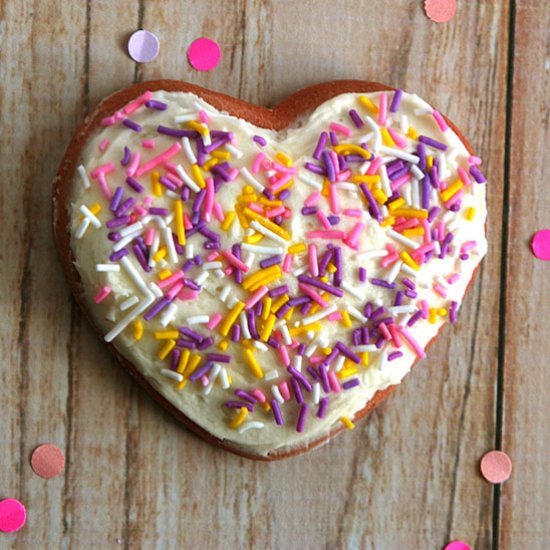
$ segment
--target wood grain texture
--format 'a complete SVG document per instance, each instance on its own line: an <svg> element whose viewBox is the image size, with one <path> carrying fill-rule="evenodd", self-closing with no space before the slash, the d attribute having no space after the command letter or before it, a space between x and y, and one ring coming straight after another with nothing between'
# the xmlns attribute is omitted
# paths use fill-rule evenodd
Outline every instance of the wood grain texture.
<svg viewBox="0 0 550 550"><path fill-rule="evenodd" d="M528 192L511 195L510 185L534 186L545 180L544 145L548 127L548 9L543 2L518 2L514 49L514 111L507 120L508 60L510 5L508 1L459 2L457 17L445 26L426 20L419 0L293 2L289 0L181 1L108 0L0 2L0 110L1 220L11 243L1 251L0 282L4 291L0 335L4 357L0 380L3 428L0 433L0 498L18 497L27 505L29 518L23 532L0 536L0 548L53 548L364 548L368 549L439 548L455 537L479 549L543 548L550 531L543 514L548 478L541 482L550 448L544 403L548 380L544 363L547 353L542 316L533 306L544 300L544 264L534 263L526 246L531 232L543 226L550 204L541 197L534 215ZM50 184L64 149L82 116L104 96L134 82L154 78L178 78L269 106L299 88L325 80L344 78L375 80L418 93L452 118L483 158L489 179L489 254L453 328L447 328L426 359L388 401L350 432L315 452L280 463L256 463L230 455L195 438L160 409L115 363L71 304L54 251L49 208ZM515 461L514 476L494 504L492 487L480 479L477 468L479 457L494 446L501 427L503 445ZM35 477L27 461L34 446L49 441L64 448L68 461L64 476L48 481ZM209 73L194 72L185 61L186 45L203 34L220 42L223 56L219 68ZM161 40L161 54L152 64L136 65L125 54L127 36L139 26L155 32ZM510 281L535 278L527 288L509 287L501 310L502 227L509 228L507 253L521 261L504 261ZM506 322L500 373L504 380L505 424L497 425L499 342L498 318ZM506 146L512 149L515 177L503 186ZM524 216L532 225L502 222L507 214ZM535 175L527 153L540 148ZM530 147L517 146L529 138Z"/></svg>

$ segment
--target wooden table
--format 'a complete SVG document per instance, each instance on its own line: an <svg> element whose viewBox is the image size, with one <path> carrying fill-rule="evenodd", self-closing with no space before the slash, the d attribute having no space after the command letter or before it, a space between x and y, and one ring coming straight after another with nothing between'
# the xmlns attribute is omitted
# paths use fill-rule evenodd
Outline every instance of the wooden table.
<svg viewBox="0 0 550 550"><path fill-rule="evenodd" d="M549 265L534 259L528 245L533 232L548 225L550 168L546 159L550 134L550 3L543 0L459 1L458 14L452 22L438 26L425 18L421 0L335 1L250 0L186 2L130 0L74 2L0 0L1 217L3 241L0 266L2 295L0 397L2 426L0 444L0 498L15 497L27 504L28 522L20 533L0 534L0 547L21 549L194 548L293 548L439 549L448 541L460 537L477 549L543 549L550 540L547 497L550 493L550 423L548 419L550 328ZM104 96L133 82L160 77L184 79L258 103L274 104L299 87L340 77L376 80L420 94L454 120L485 160L490 207L488 256L453 328L447 327L428 357L402 387L354 430L315 452L279 463L258 463L235 457L197 439L171 419L115 364L75 307L62 276L52 240L50 198L53 175L78 121ZM64 449L68 461L64 474L48 482L36 476L28 465L31 451L41 442L52 442ZM186 46L202 34L219 41L223 54L221 65L210 73L196 73L186 63ZM506 450L515 462L512 480L495 488L479 477L478 464L483 453L496 447ZM135 65L125 53L127 35L140 26L155 32L161 40L161 54L153 64Z"/></svg>

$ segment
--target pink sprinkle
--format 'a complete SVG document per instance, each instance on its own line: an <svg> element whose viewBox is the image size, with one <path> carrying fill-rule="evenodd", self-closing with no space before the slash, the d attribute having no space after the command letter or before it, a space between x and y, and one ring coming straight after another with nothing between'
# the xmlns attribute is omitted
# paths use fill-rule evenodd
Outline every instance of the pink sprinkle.
<svg viewBox="0 0 550 550"><path fill-rule="evenodd" d="M382 157L376 157L372 162L367 170L366 175L374 175L379 170L382 165Z"/></svg>
<svg viewBox="0 0 550 550"><path fill-rule="evenodd" d="M178 282L166 293L166 297L167 297L171 300L173 300L180 292L184 286L184 282Z"/></svg>
<svg viewBox="0 0 550 550"><path fill-rule="evenodd" d="M286 174L283 176L273 184L271 186L271 191L275 193L278 191L292 179L292 175L290 174Z"/></svg>
<svg viewBox="0 0 550 550"><path fill-rule="evenodd" d="M226 276L228 276L232 274L234 270L235 269L229 266L223 270L223 271Z"/></svg>
<svg viewBox="0 0 550 550"><path fill-rule="evenodd" d="M155 141L152 139L147 139L142 141L142 146L147 149L153 149L155 146Z"/></svg>
<svg viewBox="0 0 550 550"><path fill-rule="evenodd" d="M347 237L344 242L352 248L357 249L357 242L359 238L361 233L365 227L365 224L361 222L357 222L349 233Z"/></svg>
<svg viewBox="0 0 550 550"><path fill-rule="evenodd" d="M387 94L383 92L380 96L379 110L378 121L378 125L380 126L384 126L386 125L387 113Z"/></svg>
<svg viewBox="0 0 550 550"><path fill-rule="evenodd" d="M334 393L340 393L341 391L341 387L335 371L330 371L328 374L329 383L331 388Z"/></svg>
<svg viewBox="0 0 550 550"><path fill-rule="evenodd" d="M385 268L399 260L399 254L395 252L383 257L380 261L380 265Z"/></svg>
<svg viewBox="0 0 550 550"><path fill-rule="evenodd" d="M336 187L335 184L330 184L329 187L329 203L331 210L332 214L338 215L340 211L339 210L337 195Z"/></svg>
<svg viewBox="0 0 550 550"><path fill-rule="evenodd" d="M111 117L107 117L101 120L101 126L103 126L105 127L114 125L116 122L116 118L113 116L109 116Z"/></svg>
<svg viewBox="0 0 550 550"><path fill-rule="evenodd" d="M343 210L343 214L350 217L361 217L362 215L362 211L359 209L349 209L349 208Z"/></svg>
<svg viewBox="0 0 550 550"><path fill-rule="evenodd" d="M210 121L209 117L207 113L204 109L201 109L199 112L199 116L200 120L203 124L208 125Z"/></svg>
<svg viewBox="0 0 550 550"><path fill-rule="evenodd" d="M332 226L331 225L329 221L325 215L321 210L317 210L316 216L320 222L326 230L330 230Z"/></svg>
<svg viewBox="0 0 550 550"><path fill-rule="evenodd" d="M332 239L340 240L345 238L347 234L343 231L335 230L320 231L322 230L318 230L314 231L310 231L306 232L306 237L311 239L315 238Z"/></svg>
<svg viewBox="0 0 550 550"><path fill-rule="evenodd" d="M318 267L318 263L317 248L315 244L309 244L308 248L309 270L312 277L317 277L319 273Z"/></svg>
<svg viewBox="0 0 550 550"><path fill-rule="evenodd" d="M304 205L307 207L314 205L319 199L321 195L319 191L315 191L307 197L305 201L304 200Z"/></svg>
<svg viewBox="0 0 550 550"><path fill-rule="evenodd" d="M478 165L478 166L482 164L482 159L476 156L471 156L469 157L468 158L468 163L472 165Z"/></svg>
<svg viewBox="0 0 550 550"><path fill-rule="evenodd" d="M248 299L245 303L245 310L248 310L258 303L261 299L268 291L268 287L264 285L255 291Z"/></svg>
<svg viewBox="0 0 550 550"><path fill-rule="evenodd" d="M230 182L231 181L233 181L238 177L239 173L239 170L236 168L231 168L228 173Z"/></svg>
<svg viewBox="0 0 550 550"><path fill-rule="evenodd" d="M162 153L142 165L136 170L135 175L137 177L139 177L155 168L157 166L165 162L171 158L179 152L182 147L181 142L176 142L167 149Z"/></svg>
<svg viewBox="0 0 550 550"><path fill-rule="evenodd" d="M325 356L315 355L309 358L309 362L312 364L317 364L321 363L325 360Z"/></svg>
<svg viewBox="0 0 550 550"><path fill-rule="evenodd" d="M215 313L210 319L206 326L209 330L213 330L221 321L224 317L219 313Z"/></svg>
<svg viewBox="0 0 550 550"><path fill-rule="evenodd" d="M96 295L94 298L94 302L97 304L101 303L111 292L112 291L111 287L107 286L104 286Z"/></svg>
<svg viewBox="0 0 550 550"><path fill-rule="evenodd" d="M184 226L186 230L192 229L193 225L189 217L185 212L184 215Z"/></svg>
<svg viewBox="0 0 550 550"><path fill-rule="evenodd" d="M222 250L221 255L232 265L245 273L249 271L249 267L243 262L235 256L228 250ZM259 291L260 290L267 287L260 287Z"/></svg>
<svg viewBox="0 0 550 550"><path fill-rule="evenodd" d="M213 208L215 195L213 178L209 177L206 180L206 192L204 204L204 208L202 216L202 219L207 222L210 222Z"/></svg>
<svg viewBox="0 0 550 550"><path fill-rule="evenodd" d="M451 208L454 204L461 201L464 195L464 189L459 189L445 204L446 208Z"/></svg>
<svg viewBox="0 0 550 550"><path fill-rule="evenodd" d="M388 329L391 334L392 339L394 344L396 348L400 348L402 346L402 342L395 324L389 324Z"/></svg>
<svg viewBox="0 0 550 550"><path fill-rule="evenodd" d="M259 152L256 156L253 163L251 168L251 172L255 174L259 173L261 163L265 157L266 156L264 152Z"/></svg>
<svg viewBox="0 0 550 550"><path fill-rule="evenodd" d="M352 134L352 130L349 128L345 126L335 122L331 122L329 125L330 130L341 133L347 137L350 137Z"/></svg>
<svg viewBox="0 0 550 550"><path fill-rule="evenodd" d="M223 221L225 217L221 205L216 201L215 200L213 208L213 212L215 217L219 222L223 222Z"/></svg>
<svg viewBox="0 0 550 550"><path fill-rule="evenodd" d="M273 218L284 214L286 210L284 206L279 207L268 210L265 214L267 218Z"/></svg>
<svg viewBox="0 0 550 550"><path fill-rule="evenodd" d="M282 173L289 174L296 174L296 167L288 167L274 161L271 163L271 167L277 171Z"/></svg>
<svg viewBox="0 0 550 550"><path fill-rule="evenodd" d="M97 167L91 171L91 175L93 179L98 179L100 175L112 173L115 169L115 165L114 162L109 162L104 164Z"/></svg>
<svg viewBox="0 0 550 550"><path fill-rule="evenodd" d="M331 158L335 173L336 173L337 176L340 172L339 167L338 156L335 151L329 151L330 158Z"/></svg>
<svg viewBox="0 0 550 550"><path fill-rule="evenodd" d="M289 401L291 397L288 383L284 379L284 381L279 382L278 387L281 394L281 395L285 401Z"/></svg>
<svg viewBox="0 0 550 550"><path fill-rule="evenodd" d="M342 320L342 316L341 312L337 311L335 312L334 312L327 317L328 319L329 320L335 322L333 321L338 321Z"/></svg>
<svg viewBox="0 0 550 550"><path fill-rule="evenodd" d="M448 126L442 115L437 111L433 110L432 114L438 125L442 133L448 130Z"/></svg>
<svg viewBox="0 0 550 550"><path fill-rule="evenodd" d="M382 335L385 340L391 340L392 338L391 334L384 322L381 322L378 327Z"/></svg>
<svg viewBox="0 0 550 550"><path fill-rule="evenodd" d="M455 273L448 275L446 279L449 284L453 284L460 279L460 274L458 273Z"/></svg>
<svg viewBox="0 0 550 550"><path fill-rule="evenodd" d="M154 198L151 196L146 196L145 198L144 196L143 202L144 206L149 206L154 202Z"/></svg>
<svg viewBox="0 0 550 550"><path fill-rule="evenodd" d="M218 256L218 252L216 251L212 251L207 254L206 258L208 262L214 261Z"/></svg>
<svg viewBox="0 0 550 550"><path fill-rule="evenodd" d="M248 206L249 209L262 215L264 214L264 212L263 208L256 203L249 203Z"/></svg>
<svg viewBox="0 0 550 550"><path fill-rule="evenodd" d="M141 158L139 151L136 151L133 156L131 161L126 171L127 176L133 177L135 174L139 165Z"/></svg>
<svg viewBox="0 0 550 550"><path fill-rule="evenodd" d="M429 313L429 309L427 301L423 299L424 300L421 300L422 318L424 319L428 319Z"/></svg>
<svg viewBox="0 0 550 550"><path fill-rule="evenodd" d="M286 254L283 261L283 269L282 267L283 272L287 273L291 271L294 255L292 254Z"/></svg>
<svg viewBox="0 0 550 550"><path fill-rule="evenodd" d="M170 276L165 279L161 280L156 283L159 288L163 289L168 287L181 280L184 278L184 274L182 270L178 270Z"/></svg>
<svg viewBox="0 0 550 550"><path fill-rule="evenodd" d="M104 152L108 147L110 143L110 141L109 140L105 138L104 141L103 139L99 145L99 150L102 152Z"/></svg>
<svg viewBox="0 0 550 550"><path fill-rule="evenodd" d="M199 294L199 292L191 289L183 288L180 293L179 292L178 298L183 301L192 301L198 298Z"/></svg>
<svg viewBox="0 0 550 550"><path fill-rule="evenodd" d="M425 243L430 243L432 239L431 238L431 231L427 219L422 219L421 218L420 223L424 230L423 241Z"/></svg>
<svg viewBox="0 0 550 550"><path fill-rule="evenodd" d="M461 253L465 253L471 250L477 246L477 241L474 240L470 241L464 242L461 248Z"/></svg>
<svg viewBox="0 0 550 550"><path fill-rule="evenodd" d="M251 393L251 395L255 397L260 403L265 403L266 401L266 397L264 393L259 389L255 388Z"/></svg>
<svg viewBox="0 0 550 550"><path fill-rule="evenodd" d="M155 229L152 227L150 227L146 229L144 239L146 246L151 246L153 242L155 234Z"/></svg>
<svg viewBox="0 0 550 550"><path fill-rule="evenodd" d="M435 283L433 288L435 289L433 290L443 298L446 298L447 293L444 287L438 283Z"/></svg>
<svg viewBox="0 0 550 550"><path fill-rule="evenodd" d="M286 207L282 215L284 219L287 219L291 217L292 213L290 209Z"/></svg>
<svg viewBox="0 0 550 550"><path fill-rule="evenodd" d="M339 182L348 180L351 176L352 174L350 170L349 169L339 173L336 178L337 181Z"/></svg>
<svg viewBox="0 0 550 550"><path fill-rule="evenodd" d="M205 387L209 384L209 379L207 375L203 375L200 379L201 384Z"/></svg>
<svg viewBox="0 0 550 550"><path fill-rule="evenodd" d="M403 337L419 358L424 358L426 355L423 349L420 345L408 330L404 326L400 326L399 329Z"/></svg>
<svg viewBox="0 0 550 550"><path fill-rule="evenodd" d="M397 146L397 147L401 148L405 148L407 144L405 139L401 136L400 137L399 133L389 126L387 129L390 135Z"/></svg>
<svg viewBox="0 0 550 550"><path fill-rule="evenodd" d="M469 176L465 169L461 167L459 167L457 171L460 179L463 183L463 184L467 186L471 184L471 181Z"/></svg>
<svg viewBox="0 0 550 550"><path fill-rule="evenodd" d="M142 217L146 215L148 211L142 206L140 205L136 205L134 208L134 213L135 213L140 217Z"/></svg>
<svg viewBox="0 0 550 550"><path fill-rule="evenodd" d="M122 115L123 114L127 116L130 115L137 110L149 100L153 97L153 93L151 91L147 91L136 99L128 104L122 109L122 113L118 113L116 114Z"/></svg>
<svg viewBox="0 0 550 550"><path fill-rule="evenodd" d="M395 191L405 184L409 182L411 179L411 175L412 174L408 173L404 175L397 179L392 181L390 185L392 191Z"/></svg>
<svg viewBox="0 0 550 550"><path fill-rule="evenodd" d="M283 345L281 345L278 350L280 357L282 362L285 367L290 365L290 360L287 348Z"/></svg>
<svg viewBox="0 0 550 550"><path fill-rule="evenodd" d="M102 172L102 173L98 174L97 179L100 186L103 192L108 199L112 199L112 193L108 186L105 176L106 175Z"/></svg>
<svg viewBox="0 0 550 550"><path fill-rule="evenodd" d="M310 297L322 307L324 308L328 306L328 303L314 290L309 286L303 283L299 283L298 286L300 290L301 290Z"/></svg>

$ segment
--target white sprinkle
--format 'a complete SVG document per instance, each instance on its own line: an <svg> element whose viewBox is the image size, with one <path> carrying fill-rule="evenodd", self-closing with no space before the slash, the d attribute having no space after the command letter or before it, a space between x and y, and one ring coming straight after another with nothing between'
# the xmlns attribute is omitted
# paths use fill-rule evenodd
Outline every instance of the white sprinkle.
<svg viewBox="0 0 550 550"><path fill-rule="evenodd" d="M119 272L120 270L120 265L118 264L96 264L96 271L99 272Z"/></svg>
<svg viewBox="0 0 550 550"><path fill-rule="evenodd" d="M398 149L393 148L382 145L380 148L380 152L389 155L393 156L414 164L418 164L420 160L417 156Z"/></svg>
<svg viewBox="0 0 550 550"><path fill-rule="evenodd" d="M161 326L165 327L172 321L174 317L177 312L177 305L173 303L170 303L163 312L159 315L159 322Z"/></svg>
<svg viewBox="0 0 550 550"><path fill-rule="evenodd" d="M403 263L402 261L399 261L394 263L387 276L386 279L389 283L393 283L395 280L401 268Z"/></svg>
<svg viewBox="0 0 550 550"><path fill-rule="evenodd" d="M337 307L336 304L332 304L332 305L328 307L323 309L315 314L306 317L302 319L302 324L305 325L313 323L337 311Z"/></svg>
<svg viewBox="0 0 550 550"><path fill-rule="evenodd" d="M220 262L207 262L202 265L202 269L205 270L212 270L221 268L223 264Z"/></svg>
<svg viewBox="0 0 550 550"><path fill-rule="evenodd" d="M113 252L117 252L117 251L121 250L133 241L135 237L139 235L140 234L139 230L138 232L133 233L122 238L114 244L112 248Z"/></svg>
<svg viewBox="0 0 550 550"><path fill-rule="evenodd" d="M91 187L91 184L85 169L83 165L82 164L78 166L77 171L83 183L84 188L87 189Z"/></svg>
<svg viewBox="0 0 550 550"><path fill-rule="evenodd" d="M152 292L155 297L159 298L163 297L164 293L163 292L157 284L153 282L149 283L149 288L150 292Z"/></svg>
<svg viewBox="0 0 550 550"><path fill-rule="evenodd" d="M387 169L385 165L382 165L379 170L379 174L381 179L380 181L382 190L387 197L390 197L393 193L391 189L389 177L387 173Z"/></svg>
<svg viewBox="0 0 550 550"><path fill-rule="evenodd" d="M410 170L413 176L419 180L424 178L424 174L417 165L413 164L412 166L411 164Z"/></svg>
<svg viewBox="0 0 550 550"><path fill-rule="evenodd" d="M363 324L367 322L367 318L356 308L353 306L349 305L347 309L348 309L348 313Z"/></svg>
<svg viewBox="0 0 550 550"><path fill-rule="evenodd" d="M194 256L194 245L191 243L189 243L185 245L185 255L186 259L192 259Z"/></svg>
<svg viewBox="0 0 550 550"><path fill-rule="evenodd" d="M361 260L365 259L366 260L385 257L390 254L387 250L383 249L378 249L380 250L373 250L360 253L356 255L356 258Z"/></svg>
<svg viewBox="0 0 550 550"><path fill-rule="evenodd" d="M314 177L307 172L304 170L298 172L298 179L299 179L308 185L319 191L323 189L323 187L322 183L318 182Z"/></svg>
<svg viewBox="0 0 550 550"><path fill-rule="evenodd" d="M321 386L319 382L314 382L313 387L313 402L316 406L319 403L320 399L320 394Z"/></svg>
<svg viewBox="0 0 550 550"><path fill-rule="evenodd" d="M370 116L366 116L365 119L368 126L373 130L374 134L374 140L373 151L376 153L378 153L382 144L382 140L380 130L377 124Z"/></svg>
<svg viewBox="0 0 550 550"><path fill-rule="evenodd" d="M79 209L82 214L88 219L89 219L92 224L95 228L100 228L102 224L98 218L83 204L82 204Z"/></svg>
<svg viewBox="0 0 550 550"><path fill-rule="evenodd" d="M196 120L198 117L198 113L194 112L196 111L191 111L187 110L184 114L174 116L174 122L177 123L182 123Z"/></svg>
<svg viewBox="0 0 550 550"><path fill-rule="evenodd" d="M243 153L237 148L231 144L229 143L225 143L225 149L227 150L238 159L240 159L243 155Z"/></svg>
<svg viewBox="0 0 550 550"><path fill-rule="evenodd" d="M335 372L339 372L343 367L345 362L346 357L343 355L339 355L336 360L335 367L334 365L334 370Z"/></svg>
<svg viewBox="0 0 550 550"><path fill-rule="evenodd" d="M265 352L269 350L268 349L267 345L262 342L255 340L253 343L254 347L255 347L261 351Z"/></svg>
<svg viewBox="0 0 550 550"><path fill-rule="evenodd" d="M237 431L240 435L251 429L260 429L264 428L264 423L263 423L259 421L250 421L238 427Z"/></svg>
<svg viewBox="0 0 550 550"><path fill-rule="evenodd" d="M404 236L392 229L387 230L387 234L397 241L404 245L409 247L415 249L418 247L418 243Z"/></svg>
<svg viewBox="0 0 550 550"><path fill-rule="evenodd" d="M221 301L225 303L230 292L231 292L231 288L230 285L225 285L220 292L219 296Z"/></svg>
<svg viewBox="0 0 550 550"><path fill-rule="evenodd" d="M203 271L195 278L194 282L199 286L203 284L209 276L209 275L208 271Z"/></svg>
<svg viewBox="0 0 550 550"><path fill-rule="evenodd" d="M248 324L247 317L244 311L243 310L240 314L240 321L241 331L243 336L245 340L251 339L251 335Z"/></svg>
<svg viewBox="0 0 550 550"><path fill-rule="evenodd" d="M111 342L117 336L133 321L138 317L147 309L152 305L155 300L155 298L152 294L148 292L144 300L131 311L110 331L103 337L106 342ZM127 258L122 258L123 260Z"/></svg>
<svg viewBox="0 0 550 550"><path fill-rule="evenodd" d="M411 304L408 305L394 306L388 308L388 311L393 315L398 315L404 313L413 313L417 311L418 309L415 305Z"/></svg>
<svg viewBox="0 0 550 550"><path fill-rule="evenodd" d="M147 287L144 281L137 270L132 264L128 256L125 256L120 259L120 262L127 272L130 277L135 283L142 292L146 295L150 295L151 293Z"/></svg>
<svg viewBox="0 0 550 550"><path fill-rule="evenodd" d="M281 334L282 334L284 343L289 346L292 344L292 338L291 338L287 324L286 323L286 322L280 326Z"/></svg>
<svg viewBox="0 0 550 550"><path fill-rule="evenodd" d="M229 296L227 300L227 305L229 309L232 309L239 300L234 296Z"/></svg>
<svg viewBox="0 0 550 550"><path fill-rule="evenodd" d="M226 277L226 274L221 269L217 269L214 271L214 275L219 279L222 279Z"/></svg>
<svg viewBox="0 0 550 550"><path fill-rule="evenodd" d="M160 241L160 234L157 232L155 232L153 239L149 256L149 267L154 267L155 263L155 260L153 259L157 252L159 247Z"/></svg>
<svg viewBox="0 0 550 550"><path fill-rule="evenodd" d="M139 302L139 299L135 294L124 301L120 304L120 311L124 311L128 309Z"/></svg>
<svg viewBox="0 0 550 550"><path fill-rule="evenodd" d="M303 274L304 273L309 269L307 265L305 265L294 270L292 273L295 277L299 277L298 276Z"/></svg>
<svg viewBox="0 0 550 550"><path fill-rule="evenodd" d="M400 116L400 127L401 131L403 134L407 134L409 129L408 119L408 115L403 114L401 115Z"/></svg>
<svg viewBox="0 0 550 550"><path fill-rule="evenodd" d="M438 155L439 161L439 179L442 180L446 179L448 175L447 172L447 167L446 154L442 153Z"/></svg>
<svg viewBox="0 0 550 550"><path fill-rule="evenodd" d="M305 356L307 357L311 357L319 345L317 340L314 340L306 349L304 353Z"/></svg>
<svg viewBox="0 0 550 550"><path fill-rule="evenodd" d="M253 252L260 255L277 255L285 253L283 247L274 247L254 245L247 243L243 243L240 247L244 250Z"/></svg>
<svg viewBox="0 0 550 550"><path fill-rule="evenodd" d="M299 355L296 355L294 359L294 368L300 372L301 372L302 366L303 357Z"/></svg>
<svg viewBox="0 0 550 550"><path fill-rule="evenodd" d="M170 261L174 264L178 262L178 256L176 251L171 229L168 227L162 228L162 230L165 243L168 249L168 254Z"/></svg>
<svg viewBox="0 0 550 550"><path fill-rule="evenodd" d="M204 324L208 323L210 319L208 315L199 315L195 316L192 316L187 318L187 324L190 325L200 324Z"/></svg>
<svg viewBox="0 0 550 550"><path fill-rule="evenodd" d="M341 287L347 292L360 300L364 301L365 297L363 293L358 289L347 281L343 280L341 283Z"/></svg>
<svg viewBox="0 0 550 550"><path fill-rule="evenodd" d="M255 254L252 252L248 252L242 262L250 268L252 265L255 259Z"/></svg>
<svg viewBox="0 0 550 550"><path fill-rule="evenodd" d="M414 114L417 116L432 115L432 109L429 107L421 107L423 108L418 108L414 110Z"/></svg>
<svg viewBox="0 0 550 550"><path fill-rule="evenodd" d="M433 241L434 243L434 251L435 255L440 255L441 251L441 249L439 241Z"/></svg>
<svg viewBox="0 0 550 550"><path fill-rule="evenodd" d="M349 182L338 182L335 184L337 189L341 189L355 192L357 189L357 185L353 183Z"/></svg>
<svg viewBox="0 0 550 550"><path fill-rule="evenodd" d="M220 372L222 367L219 364L215 363L209 375L209 381L208 385L204 388L203 393L205 395L209 395Z"/></svg>
<svg viewBox="0 0 550 550"><path fill-rule="evenodd" d="M359 353L364 352L374 352L378 351L376 345L360 345L352 347L352 350Z"/></svg>
<svg viewBox="0 0 550 550"><path fill-rule="evenodd" d="M283 398L277 385L276 386L275 384L271 386L271 390L274 398L280 404L284 404L284 398Z"/></svg>
<svg viewBox="0 0 550 550"><path fill-rule="evenodd" d="M220 372L220 378L221 384L223 389L227 389L230 387L229 380L226 368L224 367L223 366Z"/></svg>
<svg viewBox="0 0 550 550"><path fill-rule="evenodd" d="M143 226L141 222L137 222L135 223L125 227L119 231L121 237L125 237L129 235L142 232L143 228Z"/></svg>
<svg viewBox="0 0 550 550"><path fill-rule="evenodd" d="M182 382L184 378L183 375L170 369L168 369L164 368L160 370L160 372L164 377L169 378L178 382Z"/></svg>
<svg viewBox="0 0 550 550"><path fill-rule="evenodd" d="M418 272L407 265L403 263L401 270L410 276L414 278L416 278L418 274Z"/></svg>
<svg viewBox="0 0 550 550"><path fill-rule="evenodd" d="M419 209L421 208L420 198L419 181L415 178L414 177L411 183L412 195L412 201L411 203L414 209Z"/></svg>
<svg viewBox="0 0 550 550"><path fill-rule="evenodd" d="M404 186L400 189L402 193L402 196L406 203L407 204L411 204L412 200L412 183L414 182L414 178L411 182L411 185Z"/></svg>
<svg viewBox="0 0 550 550"><path fill-rule="evenodd" d="M189 188L196 193L200 192L200 188L190 176L186 173L181 164L179 164L175 167L177 172L180 177Z"/></svg>
<svg viewBox="0 0 550 550"><path fill-rule="evenodd" d="M84 217L84 218L79 225L75 234L75 238L77 239L81 239L90 225L91 223L90 219L86 217Z"/></svg>
<svg viewBox="0 0 550 550"><path fill-rule="evenodd" d="M263 192L264 188L264 186L250 173L246 167L242 167L240 170L240 173L247 182L259 192Z"/></svg>
<svg viewBox="0 0 550 550"><path fill-rule="evenodd" d="M252 228L253 228L258 232L271 239L281 244L286 247L288 243L284 238L278 235L269 229L265 227L256 220L252 220L250 224Z"/></svg>
<svg viewBox="0 0 550 550"><path fill-rule="evenodd" d="M192 149L189 138L187 137L183 137L182 140L182 145L184 150L184 154L185 154L190 164L196 164L197 160L195 155Z"/></svg>

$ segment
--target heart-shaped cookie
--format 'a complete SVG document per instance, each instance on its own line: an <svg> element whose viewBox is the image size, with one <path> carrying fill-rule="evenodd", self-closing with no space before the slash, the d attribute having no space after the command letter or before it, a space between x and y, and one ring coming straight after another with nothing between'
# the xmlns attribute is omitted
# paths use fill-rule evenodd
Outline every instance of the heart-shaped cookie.
<svg viewBox="0 0 550 550"><path fill-rule="evenodd" d="M92 324L121 362L169 411L202 436L240 454L259 459L281 458L312 448L353 423L380 402L409 371L448 320L454 323L457 310L485 252L485 179L467 142L450 122L419 97L361 80L332 82L301 90L272 110L176 81L152 81L132 86L105 99L79 129L60 166L55 187L55 233L60 255L75 297Z"/></svg>

